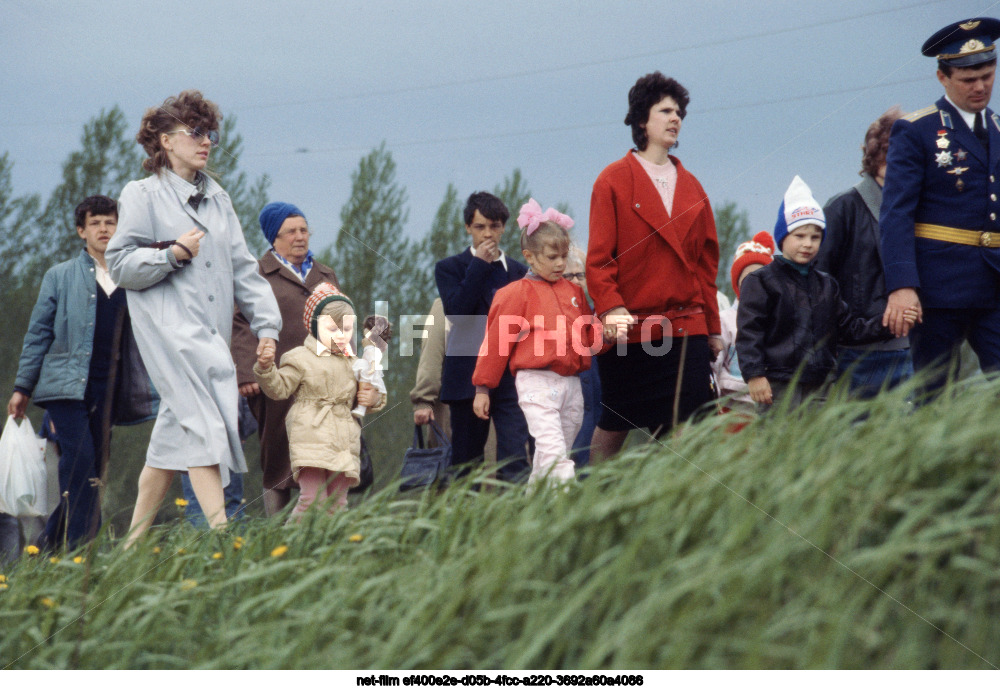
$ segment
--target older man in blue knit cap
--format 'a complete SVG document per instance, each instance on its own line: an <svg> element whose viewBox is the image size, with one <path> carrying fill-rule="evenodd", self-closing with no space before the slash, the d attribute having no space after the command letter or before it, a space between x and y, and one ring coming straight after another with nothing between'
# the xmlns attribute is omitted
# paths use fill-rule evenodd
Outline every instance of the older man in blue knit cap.
<svg viewBox="0 0 1000 690"><path fill-rule="evenodd" d="M922 323L917 324L910 339L915 370L933 370L929 391L939 389L963 339L970 343L984 371L1000 371L1000 117L988 108L997 65L996 40L1000 35L1000 20L982 17L956 22L938 31L923 44L922 53L937 60L937 78L946 94L935 103L896 121L891 131L879 225L888 301L883 321L898 336L908 335L903 315L906 309L922 309Z"/></svg>
<svg viewBox="0 0 1000 690"><path fill-rule="evenodd" d="M283 326L277 347L276 361L288 350L301 344L307 334L301 317L307 299L316 285L325 282L340 287L334 270L315 260L309 248L310 230L304 213L291 203L273 202L263 207L259 217L261 229L271 247L259 260L259 271L271 286L281 311ZM275 401L262 395L253 375L253 365L256 361L257 341L243 316L237 310L234 319L231 348L241 393L247 399L258 425L265 511L269 515L279 512L289 501L294 484L290 463L285 418L292 401Z"/></svg>

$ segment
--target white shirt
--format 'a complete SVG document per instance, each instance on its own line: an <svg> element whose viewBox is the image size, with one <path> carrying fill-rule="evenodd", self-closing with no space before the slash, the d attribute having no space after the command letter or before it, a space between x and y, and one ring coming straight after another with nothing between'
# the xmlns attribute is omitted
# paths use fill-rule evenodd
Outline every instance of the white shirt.
<svg viewBox="0 0 1000 690"><path fill-rule="evenodd" d="M504 252L500 249L500 254L498 259L502 264L506 272L508 268ZM477 256L476 252L475 247L470 246L470 250L473 257Z"/></svg>
<svg viewBox="0 0 1000 690"><path fill-rule="evenodd" d="M945 98L959 113L971 131L974 131L974 128L976 113L969 112L959 107L946 95ZM984 124L985 127L985 112L983 112Z"/></svg>
<svg viewBox="0 0 1000 690"><path fill-rule="evenodd" d="M107 268L103 267L95 260L94 264L95 268L95 275L97 284L102 288L106 295L110 297L117 287L111 277Z"/></svg>

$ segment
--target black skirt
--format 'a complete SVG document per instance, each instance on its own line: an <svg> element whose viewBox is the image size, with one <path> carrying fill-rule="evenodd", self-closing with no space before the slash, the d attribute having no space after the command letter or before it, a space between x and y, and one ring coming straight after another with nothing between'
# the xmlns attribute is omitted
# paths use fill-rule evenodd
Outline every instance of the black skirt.
<svg viewBox="0 0 1000 690"><path fill-rule="evenodd" d="M660 428L661 433L672 428L679 370L683 345L683 339L675 338L666 352L662 341L627 344L625 354L619 356L617 346L597 356L602 395L602 413L597 426L608 431L626 431L635 428L645 428L653 432ZM711 376L711 356L707 336L688 336L684 357L678 411L678 422L685 421L701 408L715 399Z"/></svg>

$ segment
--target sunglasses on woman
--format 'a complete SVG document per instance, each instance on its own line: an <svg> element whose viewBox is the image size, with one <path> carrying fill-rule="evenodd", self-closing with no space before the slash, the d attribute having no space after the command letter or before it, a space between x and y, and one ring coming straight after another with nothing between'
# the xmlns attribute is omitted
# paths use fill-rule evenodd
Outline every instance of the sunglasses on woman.
<svg viewBox="0 0 1000 690"><path fill-rule="evenodd" d="M209 141L213 146L218 145L220 138L218 130L202 130L200 127L193 130L185 129L179 129L166 133L171 134L182 133L187 135L196 142L200 142L204 137L208 137Z"/></svg>

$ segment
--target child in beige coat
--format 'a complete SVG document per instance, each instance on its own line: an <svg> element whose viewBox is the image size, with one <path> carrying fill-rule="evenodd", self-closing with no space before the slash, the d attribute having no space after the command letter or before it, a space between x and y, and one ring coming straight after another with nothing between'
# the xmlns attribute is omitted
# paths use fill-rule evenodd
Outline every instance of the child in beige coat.
<svg viewBox="0 0 1000 690"><path fill-rule="evenodd" d="M360 483L360 426L350 412L356 403L371 409L382 409L386 397L375 390L360 391L352 368L355 357L352 342L356 317L353 305L345 295L327 282L316 287L305 306L304 319L309 334L302 345L289 351L281 358L280 367L274 367L273 352L260 354L253 371L262 391L270 398L280 400L295 396L295 401L286 417L291 465L300 489L298 501L289 520L297 520L316 501L330 501L329 511L346 508L348 489Z"/></svg>

